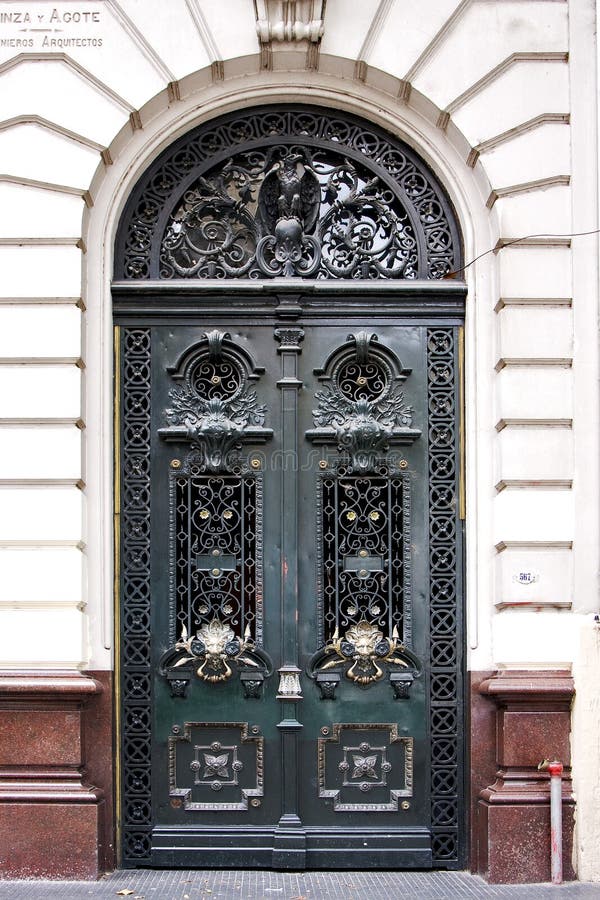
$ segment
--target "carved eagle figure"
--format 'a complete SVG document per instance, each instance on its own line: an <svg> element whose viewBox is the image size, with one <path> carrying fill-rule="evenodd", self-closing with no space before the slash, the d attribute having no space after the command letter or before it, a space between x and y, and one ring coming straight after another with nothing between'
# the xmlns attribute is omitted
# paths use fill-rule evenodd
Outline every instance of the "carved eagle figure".
<svg viewBox="0 0 600 900"><path fill-rule="evenodd" d="M282 219L297 219L301 224L304 233L308 234L313 230L319 214L321 197L321 188L317 176L302 153L288 152L274 163L268 170L260 187L258 197L258 217L263 235L273 234L278 221Z"/></svg>

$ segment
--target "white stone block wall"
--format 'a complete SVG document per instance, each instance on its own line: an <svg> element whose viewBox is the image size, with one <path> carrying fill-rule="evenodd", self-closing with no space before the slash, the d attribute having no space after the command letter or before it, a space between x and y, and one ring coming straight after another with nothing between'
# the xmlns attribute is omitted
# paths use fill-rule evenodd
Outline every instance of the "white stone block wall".
<svg viewBox="0 0 600 900"><path fill-rule="evenodd" d="M371 0L358 4L328 0L320 57L309 62L307 42L259 45L252 0L107 0L80 5L91 16L74 22L75 4L9 1L0 5L0 580L0 667L112 667L112 344L109 289L114 236L120 211L137 177L166 145L193 126L230 109L278 101L301 101L354 111L391 129L423 155L447 187L463 227L467 262L493 249L465 270L469 293L466 328L467 590L470 668L573 666L577 689L573 744L578 813L577 852L581 877L600 877L596 848L600 825L597 778L590 755L600 745L600 727L593 696L600 679L600 650L592 614L598 609L598 235L572 236L598 227L596 4L591 0ZM53 32L32 32L39 15ZM533 574L530 585L518 580L523 571Z"/></svg>

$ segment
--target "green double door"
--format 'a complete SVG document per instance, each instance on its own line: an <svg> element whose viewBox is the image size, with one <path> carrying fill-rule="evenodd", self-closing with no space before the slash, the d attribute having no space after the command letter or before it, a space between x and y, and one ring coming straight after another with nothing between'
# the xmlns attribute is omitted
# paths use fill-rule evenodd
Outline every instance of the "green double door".
<svg viewBox="0 0 600 900"><path fill-rule="evenodd" d="M327 868L459 866L461 859L462 784L461 719L460 521L458 506L458 325L449 315L430 321L414 317L305 314L298 306L284 304L270 314L225 316L212 313L121 317L119 335L121 650L121 829L124 865Z"/></svg>

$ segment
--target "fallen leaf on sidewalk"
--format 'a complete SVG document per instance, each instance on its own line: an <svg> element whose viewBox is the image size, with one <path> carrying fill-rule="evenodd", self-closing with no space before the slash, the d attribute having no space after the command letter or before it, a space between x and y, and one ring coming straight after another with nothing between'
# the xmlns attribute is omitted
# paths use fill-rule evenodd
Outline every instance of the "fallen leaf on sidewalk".
<svg viewBox="0 0 600 900"><path fill-rule="evenodd" d="M132 895L136 892L133 890L127 889L123 889L121 890L116 892L116 895L121 896L127 896Z"/></svg>

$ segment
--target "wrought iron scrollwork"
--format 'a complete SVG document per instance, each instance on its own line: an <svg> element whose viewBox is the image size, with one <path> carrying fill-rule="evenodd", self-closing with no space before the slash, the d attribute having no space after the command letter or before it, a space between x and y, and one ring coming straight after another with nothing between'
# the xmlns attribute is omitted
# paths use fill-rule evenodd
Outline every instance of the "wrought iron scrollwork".
<svg viewBox="0 0 600 900"><path fill-rule="evenodd" d="M349 457L351 470L366 472L374 470L378 458L392 445L410 444L421 436L421 431L412 427L412 410L398 384L404 381L409 373L403 369L399 361L386 347L377 348L378 335L361 332L356 335L348 335L346 343L331 356L323 370L315 370L325 389L314 393L319 406L312 411L316 428L307 432L307 438L317 444L335 444L341 454Z"/></svg>
<svg viewBox="0 0 600 900"><path fill-rule="evenodd" d="M182 382L169 390L170 406L164 411L168 426L158 430L161 438L171 441L182 441L190 443L194 459L202 471L218 472L230 469L237 461L236 453L244 443L263 443L272 437L272 429L265 428L265 407L258 403L256 392L249 387L249 380L257 378L262 370L255 367L248 358L234 345L227 332L211 331L204 334L199 344L187 350L176 366L170 370L173 378Z"/></svg>
<svg viewBox="0 0 600 900"><path fill-rule="evenodd" d="M376 128L348 117L331 116L314 109L278 109L226 118L193 131L162 156L137 186L122 225L123 271L117 275L128 279L151 278L254 278L291 277L383 279L439 278L460 267L460 241L449 202L432 173L405 145ZM165 227L161 214L166 208L170 213Z"/></svg>

